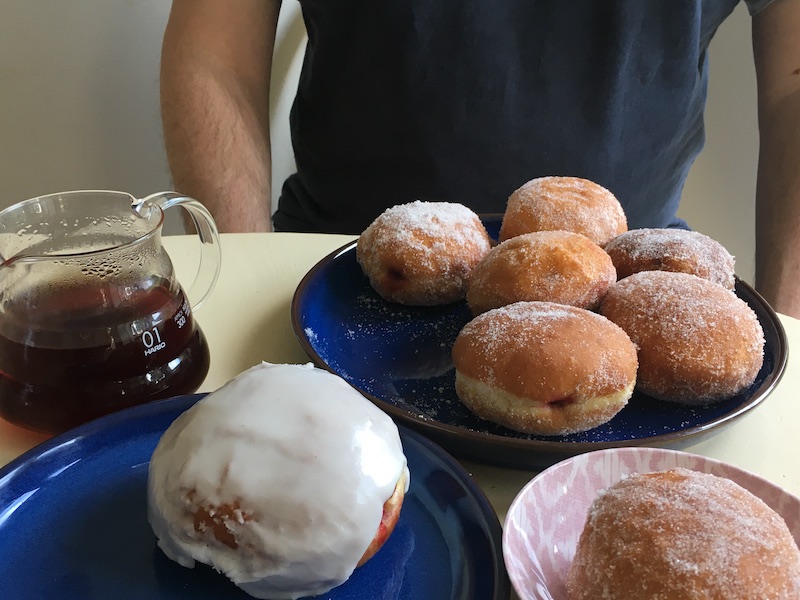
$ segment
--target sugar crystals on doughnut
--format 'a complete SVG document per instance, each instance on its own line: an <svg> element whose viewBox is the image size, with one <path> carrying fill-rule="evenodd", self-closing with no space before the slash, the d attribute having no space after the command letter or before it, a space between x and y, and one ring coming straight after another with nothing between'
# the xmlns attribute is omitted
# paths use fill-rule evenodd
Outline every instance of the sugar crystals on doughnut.
<svg viewBox="0 0 800 600"><path fill-rule="evenodd" d="M356 258L375 291L386 300L403 304L424 306L446 304L465 298L467 283L473 269L491 248L491 241L485 228L476 214L464 205L456 203L417 201L388 208L359 237L356 250Z"/></svg>
<svg viewBox="0 0 800 600"><path fill-rule="evenodd" d="M682 468L630 475L599 494L592 503L566 579L569 600L625 599L694 600L724 599L737 600L797 600L800 596L800 552L785 522L776 512L755 495L729 479Z"/></svg>
<svg viewBox="0 0 800 600"><path fill-rule="evenodd" d="M643 393L662 400L699 405L719 401L743 392L755 381L763 362L764 334L758 318L752 309L731 291L710 281L691 274L662 271L642 271L621 280L611 286L598 311L625 330L638 347L639 367L636 387Z"/></svg>
<svg viewBox="0 0 800 600"><path fill-rule="evenodd" d="M608 422L627 404L635 384L637 364L636 348L625 332L606 318L584 309L550 302L519 302L490 310L471 320L458 335L452 351L456 374L455 384L457 395L466 407L482 418L521 432L545 435L557 435L584 431Z"/></svg>
<svg viewBox="0 0 800 600"><path fill-rule="evenodd" d="M584 235L566 231L541 231L516 236L503 242L491 249L474 270L467 289L467 302L474 315L487 310L520 301L548 301L590 309L597 307L611 284L617 280L616 271L610 258L604 250Z"/></svg>
<svg viewBox="0 0 800 600"><path fill-rule="evenodd" d="M499 239L503 241L524 233L547 230L564 230L583 234L602 247L610 240L628 229L626 216L618 200L609 190L590 180L574 177L561 177L551 176L532 179L513 192L508 200L501 227Z"/></svg>
<svg viewBox="0 0 800 600"><path fill-rule="evenodd" d="M612 239L604 248L610 256L621 279L639 271L650 270L661 270L694 274L733 290L735 282L735 260L725 247L717 241L699 232L675 228L643 228L630 230Z"/></svg>

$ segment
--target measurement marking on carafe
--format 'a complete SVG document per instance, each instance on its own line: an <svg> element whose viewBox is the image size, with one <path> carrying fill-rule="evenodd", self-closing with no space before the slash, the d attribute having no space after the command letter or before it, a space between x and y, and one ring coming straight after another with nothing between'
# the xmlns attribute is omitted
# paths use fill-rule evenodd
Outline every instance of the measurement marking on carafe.
<svg viewBox="0 0 800 600"><path fill-rule="evenodd" d="M187 316L189 313L189 305L187 300L184 301L179 309L173 317L179 329L183 327L186 322Z"/></svg>
<svg viewBox="0 0 800 600"><path fill-rule="evenodd" d="M146 349L143 354L147 356L166 347L166 343L160 339L161 337L157 327L153 327L152 330L145 331L142 335L142 341Z"/></svg>

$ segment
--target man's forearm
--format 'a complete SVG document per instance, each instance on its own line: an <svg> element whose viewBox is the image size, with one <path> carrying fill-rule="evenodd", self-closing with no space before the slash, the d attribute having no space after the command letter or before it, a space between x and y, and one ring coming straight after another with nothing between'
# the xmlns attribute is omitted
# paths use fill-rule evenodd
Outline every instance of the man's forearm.
<svg viewBox="0 0 800 600"><path fill-rule="evenodd" d="M176 190L202 201L212 213L221 231L267 231L271 229L271 163L269 129L269 92L272 55L281 0L174 0L165 33L161 61L161 106L167 155Z"/></svg>
<svg viewBox="0 0 800 600"><path fill-rule="evenodd" d="M162 111L167 155L176 190L202 201L213 214L221 231L270 231L271 193L271 166L267 109L265 104L260 114L252 105L253 101L231 76L227 75L223 66L210 67L206 62L197 68L184 64L179 71L162 78Z"/></svg>
<svg viewBox="0 0 800 600"><path fill-rule="evenodd" d="M753 17L753 45L758 87L758 114L760 141L758 176L756 195L756 288L778 312L800 318L800 37L796 34L800 28L800 0L775 0Z"/></svg>
<svg viewBox="0 0 800 600"><path fill-rule="evenodd" d="M778 312L800 318L800 90L771 108L769 116L761 119L761 146L759 162L756 208L756 288Z"/></svg>

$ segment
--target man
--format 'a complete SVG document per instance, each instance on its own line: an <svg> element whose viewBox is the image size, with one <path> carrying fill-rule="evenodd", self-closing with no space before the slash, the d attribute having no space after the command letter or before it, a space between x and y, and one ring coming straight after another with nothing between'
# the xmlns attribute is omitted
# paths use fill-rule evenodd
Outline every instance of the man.
<svg viewBox="0 0 800 600"><path fill-rule="evenodd" d="M570 0L301 0L309 41L291 121L298 172L284 183L274 222L277 229L358 233L387 206L416 199L462 202L478 212L502 212L508 194L529 179L544 175L569 175L590 178L611 190L624 206L631 227L683 226L675 216L685 176L702 145L707 72L706 49L717 27L732 11L738 0ZM269 78L280 0L175 0L163 43L162 104L167 149L176 188L205 202L224 231L270 230ZM756 287L779 312L800 317L800 49L800 0L747 0L753 16L753 45L758 85L760 144L756 221Z"/></svg>

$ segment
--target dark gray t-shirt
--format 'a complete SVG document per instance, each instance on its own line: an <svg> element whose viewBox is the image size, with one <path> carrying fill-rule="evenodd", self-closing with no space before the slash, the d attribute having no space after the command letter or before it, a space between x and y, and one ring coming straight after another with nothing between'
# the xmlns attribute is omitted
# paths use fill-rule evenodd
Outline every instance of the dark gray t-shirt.
<svg viewBox="0 0 800 600"><path fill-rule="evenodd" d="M549 175L579 176L596 181L613 192L625 208L630 228L681 226L675 215L685 178L704 141L703 114L707 85L707 48L715 31L739 0L300 0L308 34L308 46L290 119L297 172L285 181L273 223L281 230L359 233L386 207L415 200L439 200L464 203L479 213L501 213L511 192L531 178ZM756 12L771 0L748 0L749 11Z"/></svg>

